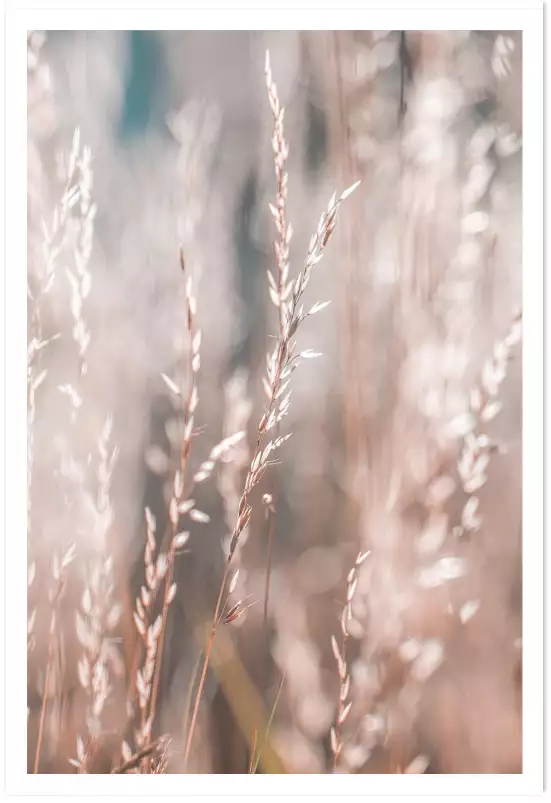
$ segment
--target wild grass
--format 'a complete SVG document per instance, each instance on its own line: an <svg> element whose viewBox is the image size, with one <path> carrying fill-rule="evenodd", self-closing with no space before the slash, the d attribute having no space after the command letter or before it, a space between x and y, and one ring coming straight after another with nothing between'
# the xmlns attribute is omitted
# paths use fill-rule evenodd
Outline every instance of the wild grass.
<svg viewBox="0 0 551 803"><path fill-rule="evenodd" d="M466 112L471 84L464 75L472 41L451 33L329 32L323 40L330 57L323 62L307 37L301 54L319 88L325 81L331 110L328 159L345 190L331 196L309 241L306 237L327 182L315 183L301 174L292 85L281 67L289 104L282 103L267 51L264 66L272 138L263 143L263 163L271 143L273 171L264 193L275 231L246 285L250 308L263 311L251 324L250 353L219 375L217 349L230 300L216 295L216 265L204 264L208 250L201 220L230 214L208 196L210 137L227 136L223 121L197 107L168 119L177 152L174 229L159 210L163 260L153 254L147 278L153 296L164 300L140 321L140 338L123 317L124 292L111 304L109 272L102 272L101 240L111 223L94 196L102 181L103 151L93 152L79 126L52 157L42 145L38 111L53 120L55 101L39 34L28 36L30 149L37 152L29 178L27 497L28 539L28 771L93 773L236 772L373 772L478 771L476 758L449 757L439 742L440 710L452 710L461 683L472 671L502 677L493 663L473 669L460 656L465 643L473 657L495 625L495 600L483 588L514 582L518 557L495 552L495 535L502 525L494 500L509 470L513 499L519 497L518 460L502 446L515 426L521 318L513 280L499 293L499 177L520 146L502 119L477 124ZM510 79L513 41L497 34L483 52L494 84ZM504 753L479 762L488 769L517 767L517 720L513 717ZM510 667L519 642L507 621L500 645ZM129 271L128 300L139 305L144 285ZM142 453L146 479L140 487L129 468ZM400 61L400 91L384 74Z"/></svg>

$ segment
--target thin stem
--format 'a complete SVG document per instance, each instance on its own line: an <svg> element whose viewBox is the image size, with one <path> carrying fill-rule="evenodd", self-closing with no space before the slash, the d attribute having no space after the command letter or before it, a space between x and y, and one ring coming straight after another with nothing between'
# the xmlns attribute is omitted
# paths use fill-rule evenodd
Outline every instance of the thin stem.
<svg viewBox="0 0 551 803"><path fill-rule="evenodd" d="M274 496L268 503L267 508L268 534L268 544L265 583L263 622L265 637L264 689L268 688L268 682L270 667L270 640L268 626L268 609L271 571L276 512ZM260 728L261 711L259 711L259 726Z"/></svg>
<svg viewBox="0 0 551 803"><path fill-rule="evenodd" d="M263 742L256 745L256 755L249 772L251 774L256 774L260 760L263 746L267 743L268 738L282 690L285 679L285 675L282 676L270 715L266 727L264 734ZM258 740L258 734L256 731L255 734Z"/></svg>
<svg viewBox="0 0 551 803"><path fill-rule="evenodd" d="M204 686L210 657L212 650L217 625L222 602L223 594L228 576L231 559L231 554L226 563L215 610L213 617L211 630L205 653L201 675L196 696L194 708L186 743L184 758L184 766L186 769L190 753L192 741L195 730L199 707Z"/></svg>
<svg viewBox="0 0 551 803"><path fill-rule="evenodd" d="M253 732L249 765L248 770L248 774L254 774L254 770L256 757L256 753L258 737L258 730L256 727Z"/></svg>
<svg viewBox="0 0 551 803"><path fill-rule="evenodd" d="M42 744L49 688L55 641L54 618L52 615L48 647L48 655L46 669L39 727L35 757L33 774L38 774L41 749Z"/></svg>
<svg viewBox="0 0 551 803"><path fill-rule="evenodd" d="M368 465L369 456L363 440L357 436L359 432L366 433L369 439L369 429L363 421L367 407L363 398L362 373L361 369L365 362L361 354L361 343L365 341L360 334L361 320L358 301L363 296L358 283L358 268L361 264L358 244L359 240L357 218L345 220L345 231L341 233L344 255L344 267L341 285L343 289L340 310L346 380L350 391L344 398L344 420L347 459L352 467L352 478L359 465ZM343 58L342 49L346 47L345 32L335 30L331 36L330 53L333 63L335 101L338 111L336 115L334 137L341 144L336 160L338 174L343 182L349 182L359 171L359 167L353 157L349 129L349 106L343 76ZM362 219L362 227L367 224Z"/></svg>
<svg viewBox="0 0 551 803"><path fill-rule="evenodd" d="M263 612L265 629L267 630L268 618L268 608L270 584L270 578L272 561L274 532L275 528L275 506L273 500L268 506L268 547L265 584L264 608Z"/></svg>

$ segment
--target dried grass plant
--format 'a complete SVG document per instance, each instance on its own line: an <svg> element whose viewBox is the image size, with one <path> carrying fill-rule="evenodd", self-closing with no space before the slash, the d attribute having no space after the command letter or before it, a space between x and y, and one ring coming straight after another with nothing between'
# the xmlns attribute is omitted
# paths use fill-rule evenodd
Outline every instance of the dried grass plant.
<svg viewBox="0 0 551 803"><path fill-rule="evenodd" d="M28 349L27 353L28 771L159 775L166 772L324 772L331 773L516 772L521 763L520 742L520 346L522 331L518 250L520 39L498 32L337 31L222 34L211 32L28 36ZM137 91L132 83L140 58L164 78L162 92ZM312 216L336 185L349 188L332 196L309 240ZM248 69L263 53L265 83ZM331 268L314 270L331 242ZM95 84L83 66L87 60L98 69ZM279 66L276 86L268 49Z"/></svg>

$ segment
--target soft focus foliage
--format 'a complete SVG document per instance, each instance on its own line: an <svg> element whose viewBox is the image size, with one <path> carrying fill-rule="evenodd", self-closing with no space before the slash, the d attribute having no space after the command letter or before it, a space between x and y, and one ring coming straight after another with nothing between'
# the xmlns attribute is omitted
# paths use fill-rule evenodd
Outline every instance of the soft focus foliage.
<svg viewBox="0 0 551 803"><path fill-rule="evenodd" d="M494 32L140 32L31 32L28 43L28 766L30 772L512 773L521 771L521 74L522 42L519 34Z"/></svg>

